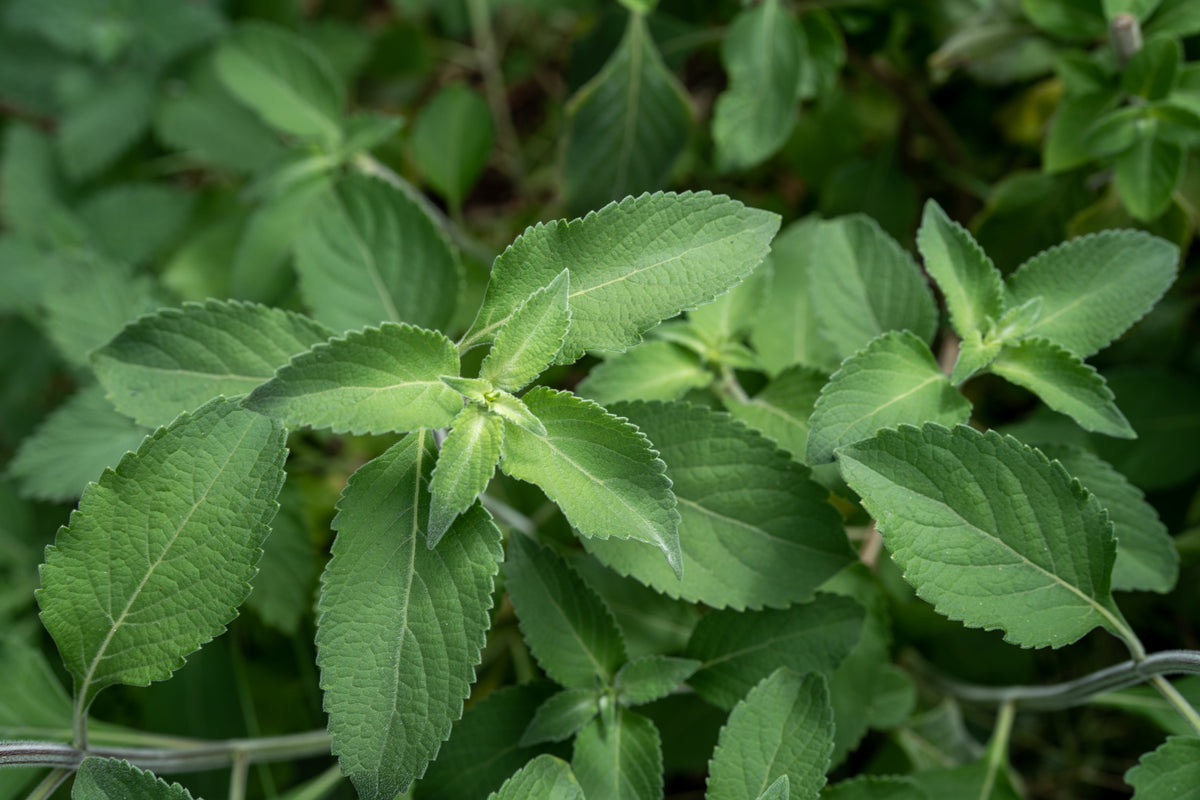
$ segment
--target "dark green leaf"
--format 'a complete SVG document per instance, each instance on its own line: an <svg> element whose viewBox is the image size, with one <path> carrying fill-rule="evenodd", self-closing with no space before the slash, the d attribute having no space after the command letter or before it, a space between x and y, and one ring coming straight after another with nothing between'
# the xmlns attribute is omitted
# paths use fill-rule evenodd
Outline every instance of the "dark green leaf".
<svg viewBox="0 0 1200 800"><path fill-rule="evenodd" d="M694 660L656 655L631 660L622 666L613 682L613 687L617 690L619 701L624 705L638 705L651 702L665 696L690 677L700 666L700 662Z"/></svg>
<svg viewBox="0 0 1200 800"><path fill-rule="evenodd" d="M662 744L653 721L621 707L611 723L599 718L594 720L577 735L572 760L572 767L588 800L659 800L663 792Z"/></svg>
<svg viewBox="0 0 1200 800"><path fill-rule="evenodd" d="M584 800L583 790L567 763L550 755L540 755L532 760L511 777L497 792L489 796L488 800L530 800L535 797L541 800Z"/></svg>
<svg viewBox="0 0 1200 800"><path fill-rule="evenodd" d="M422 173L435 190L445 198L452 208L459 207L487 163L491 152L493 135L491 114L485 101L472 89L459 85L451 85L441 89L421 110L413 123L408 145Z"/></svg>
<svg viewBox="0 0 1200 800"><path fill-rule="evenodd" d="M600 698L596 689L566 689L547 699L539 708L520 740L521 746L529 746L546 742L562 741L572 737L598 714L600 709Z"/></svg>
<svg viewBox="0 0 1200 800"><path fill-rule="evenodd" d="M135 797L141 800L192 800L192 795L179 784L169 784L147 771L140 770L128 762L114 758L87 757L79 765L71 794L72 800L124 800Z"/></svg>

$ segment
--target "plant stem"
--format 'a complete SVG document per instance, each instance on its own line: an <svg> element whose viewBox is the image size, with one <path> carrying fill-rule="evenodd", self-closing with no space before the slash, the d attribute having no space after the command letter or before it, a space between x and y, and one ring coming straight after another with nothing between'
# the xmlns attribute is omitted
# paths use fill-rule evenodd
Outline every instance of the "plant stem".
<svg viewBox="0 0 1200 800"><path fill-rule="evenodd" d="M1182 695L1175 687L1160 674L1151 678L1151 682L1159 692L1189 724L1197 734L1200 734L1200 716L1195 709Z"/></svg>
<svg viewBox="0 0 1200 800"><path fill-rule="evenodd" d="M27 797L27 800L44 800L52 795L57 788L73 774L73 770L63 769L56 769L47 775Z"/></svg>
<svg viewBox="0 0 1200 800"><path fill-rule="evenodd" d="M235 753L231 767L230 786L228 796L229 800L245 800L246 793L247 775L249 764L245 757L244 753Z"/></svg>
<svg viewBox="0 0 1200 800"><path fill-rule="evenodd" d="M498 51L490 20L488 0L467 0L467 6L487 101L492 113L501 150L504 156L505 170L509 177L516 179L523 177L523 171L520 144L513 121L499 60Z"/></svg>
<svg viewBox="0 0 1200 800"><path fill-rule="evenodd" d="M1015 702L1007 701L1000 706L999 713L991 740L989 744L986 758L987 770L983 787L979 794L979 798L989 798L996 781L996 776L1006 760L1008 745L1015 716Z"/></svg>

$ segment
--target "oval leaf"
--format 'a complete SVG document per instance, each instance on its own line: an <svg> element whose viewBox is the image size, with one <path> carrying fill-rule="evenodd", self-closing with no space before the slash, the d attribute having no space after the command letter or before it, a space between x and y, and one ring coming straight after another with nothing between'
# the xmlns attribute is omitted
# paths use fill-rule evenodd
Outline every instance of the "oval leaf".
<svg viewBox="0 0 1200 800"><path fill-rule="evenodd" d="M504 425L502 418L487 411L475 403L467 403L455 418L450 432L444 442L430 482L431 503L427 534L429 547L435 547L455 519L472 505L480 493L485 490L493 475L500 456Z"/></svg>
<svg viewBox="0 0 1200 800"><path fill-rule="evenodd" d="M498 792L489 795L488 800L528 800L533 797L542 800L584 800L583 790L567 763L551 755L543 754L533 759L505 782Z"/></svg>
<svg viewBox="0 0 1200 800"><path fill-rule="evenodd" d="M123 760L112 758L87 757L82 760L77 771L71 794L72 800L124 800L135 797L144 800L192 800L192 795L179 784L169 784L147 771L143 771Z"/></svg>
<svg viewBox="0 0 1200 800"><path fill-rule="evenodd" d="M1200 797L1200 738L1193 736L1173 736L1155 750L1142 756L1137 765L1125 774L1126 782L1135 787L1134 800L1195 800Z"/></svg>
<svg viewBox="0 0 1200 800"><path fill-rule="evenodd" d="M594 720L576 736L572 767L587 798L598 800L659 800L663 795L663 767L661 738L652 720L620 707L613 721L607 722L600 718Z"/></svg>

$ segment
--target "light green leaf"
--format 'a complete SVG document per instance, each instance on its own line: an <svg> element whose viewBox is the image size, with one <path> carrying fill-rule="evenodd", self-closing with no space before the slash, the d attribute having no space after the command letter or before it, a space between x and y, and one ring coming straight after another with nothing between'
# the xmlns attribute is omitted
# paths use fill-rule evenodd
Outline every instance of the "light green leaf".
<svg viewBox="0 0 1200 800"><path fill-rule="evenodd" d="M429 497L426 487L436 454L426 431L405 438L352 475L337 509L332 557L322 578L316 642L329 729L341 766L363 799L391 800L422 775L462 711L490 622L491 593L502 555L501 534L485 511L477 508L458 518L449 537L436 549L427 548L421 521L427 518Z"/></svg>
<svg viewBox="0 0 1200 800"><path fill-rule="evenodd" d="M696 355L668 341L646 341L622 354L613 355L591 369L587 376L576 388L577 393L602 405L631 400L678 400L689 390L702 388L710 383L715 376L700 364Z"/></svg>
<svg viewBox="0 0 1200 800"><path fill-rule="evenodd" d="M532 413L522 400L506 392L496 390L488 399L488 407L506 421L535 436L544 437L548 434L546 428L539 418Z"/></svg>
<svg viewBox="0 0 1200 800"><path fill-rule="evenodd" d="M1002 344L1017 341L1027 336L1030 330L1041 316L1044 304L1041 296L1035 296L1021 304L1008 308L995 323L987 338L988 342L994 342Z"/></svg>
<svg viewBox="0 0 1200 800"><path fill-rule="evenodd" d="M614 722L610 723L599 718L594 720L577 735L575 742L572 767L588 800L659 800L663 795L663 768L661 739L653 721L621 707L616 712Z"/></svg>
<svg viewBox="0 0 1200 800"><path fill-rule="evenodd" d="M435 547L457 517L471 506L490 481L500 457L504 426L503 419L474 403L467 403L454 419L450 433L445 440L430 482L431 501L429 522L427 528L427 543L430 548Z"/></svg>
<svg viewBox="0 0 1200 800"><path fill-rule="evenodd" d="M624 705L630 706L651 702L667 695L685 681L701 666L700 662L690 659L654 655L631 660L623 665L618 672L613 682L613 687L617 690L619 701Z"/></svg>
<svg viewBox="0 0 1200 800"><path fill-rule="evenodd" d="M530 800L534 798L541 800L584 800L584 793L569 764L551 755L543 754L533 759L505 782L499 791L489 795L488 800Z"/></svg>
<svg viewBox="0 0 1200 800"><path fill-rule="evenodd" d="M744 281L713 301L688 312L688 319L692 326L702 333L711 347L719 349L723 346L739 343L754 325L767 298L771 276L771 268L765 260Z"/></svg>
<svg viewBox="0 0 1200 800"><path fill-rule="evenodd" d="M937 311L931 291L915 262L873 219L859 214L819 224L814 241L815 252L822 254L810 266L808 288L822 333L840 357L850 356L882 333L894 330L910 331L925 343L931 342L937 326Z"/></svg>
<svg viewBox="0 0 1200 800"><path fill-rule="evenodd" d="M512 536L509 541L509 552L505 567L506 583L527 644L543 670L558 683L569 688L591 689L599 683L608 686L625 658L624 643L614 618L598 595L588 588L577 573L557 555L525 536Z"/></svg>
<svg viewBox="0 0 1200 800"><path fill-rule="evenodd" d="M632 425L592 403L569 394L537 386L523 397L525 405L544 425L548 433L541 437L515 425L506 428L500 469L512 477L538 485L553 502L557 503L569 522L589 541L615 538L648 543L662 551L677 578L683 568L678 534L679 514L665 467L645 435Z"/></svg>
<svg viewBox="0 0 1200 800"><path fill-rule="evenodd" d="M819 672L800 676L784 666L757 684L734 708L721 732L719 742L710 761L706 797L710 800L737 800L758 796L781 776L787 776L789 796L805 800L815 800L826 782L825 775L833 748L833 716L826 679Z"/></svg>
<svg viewBox="0 0 1200 800"><path fill-rule="evenodd" d="M584 541L585 547L607 565L666 594L717 608L744 608L779 607L811 598L819 586L853 559L838 513L827 501L828 491L809 478L809 471L756 432L722 414L698 406L654 403L620 405L616 412L627 416L660 450L679 505L683 572L681 581L643 544L614 538Z"/></svg>
<svg viewBox="0 0 1200 800"><path fill-rule="evenodd" d="M799 674L818 672L828 675L844 660L860 637L864 619L864 608L852 599L822 594L811 602L784 609L747 612L724 610L711 612L703 617L695 630L686 650L687 657L699 660L704 664L689 680L690 685L705 699L721 708L732 709L755 685L782 666Z"/></svg>
<svg viewBox="0 0 1200 800"><path fill-rule="evenodd" d="M989 367L990 371L1037 394L1049 407L1071 417L1086 430L1121 438L1136 438L1136 433L1116 405L1112 394L1104 380L1094 369L1070 352L1045 339L1025 339L1014 345L1007 345Z"/></svg>
<svg viewBox="0 0 1200 800"><path fill-rule="evenodd" d="M92 353L91 360L97 375L117 409L146 425L164 424L183 411L191 410L217 394L232 396L248 393L272 377L291 357L333 336L333 332L308 318L295 313L243 302L210 300L205 303L186 303L180 308L165 308L130 323L110 342Z"/></svg>
<svg viewBox="0 0 1200 800"><path fill-rule="evenodd" d="M405 119L397 114L368 110L361 110L354 113L346 120L345 139L341 149L342 159L347 160L388 143L404 128Z"/></svg>
<svg viewBox="0 0 1200 800"><path fill-rule="evenodd" d="M1003 347L1003 342L990 340L985 342L979 331L969 331L960 343L959 351L949 381L955 386L959 386L967 380L988 367L1000 353Z"/></svg>
<svg viewBox="0 0 1200 800"><path fill-rule="evenodd" d="M713 113L712 134L716 149L715 157L718 169L725 171L743 169L757 165L775 153L783 144L794 128L798 117L797 98L805 55L805 41L795 17L779 0L767 0L737 14L722 40L721 58L729 79L727 89L717 98Z"/></svg>
<svg viewBox="0 0 1200 800"><path fill-rule="evenodd" d="M465 378L453 375L441 375L440 381L466 399L486 407L495 395L495 389L489 381L477 378Z"/></svg>
<svg viewBox="0 0 1200 800"><path fill-rule="evenodd" d="M756 799L759 800L790 800L790 784L787 774L782 774Z"/></svg>
<svg viewBox="0 0 1200 800"><path fill-rule="evenodd" d="M283 478L285 432L269 419L241 410L231 401L217 398L190 415L182 415L166 428L160 429L86 490L68 525L61 529L40 570L42 588L36 592L44 625L55 639L68 670L74 675L78 708L85 709L99 690L116 683L142 685L167 678L184 663L185 656L222 632L247 594Z"/></svg>
<svg viewBox="0 0 1200 800"><path fill-rule="evenodd" d="M529 746L546 742L562 741L572 737L598 714L600 709L600 699L596 689L566 689L547 699L539 708L520 740L521 746Z"/></svg>
<svg viewBox="0 0 1200 800"><path fill-rule="evenodd" d="M665 67L642 14L630 14L624 36L599 73L574 95L567 106L567 129L563 177L568 209L576 215L627 196L662 188L676 160L686 145L692 124L691 100L674 75Z"/></svg>
<svg viewBox="0 0 1200 800"><path fill-rule="evenodd" d="M442 88L424 105L414 121L409 139L409 146L419 169L433 189L446 199L451 208L460 208L466 196L486 165L491 153L493 141L493 122L486 101L475 91L465 86L455 84Z"/></svg>
<svg viewBox="0 0 1200 800"><path fill-rule="evenodd" d="M569 284L568 272L564 269L546 286L532 293L515 311L498 333L492 348L480 367L480 377L509 392L518 391L539 375L552 362L562 346L570 324L570 310L568 306Z"/></svg>
<svg viewBox="0 0 1200 800"><path fill-rule="evenodd" d="M192 800L192 795L179 784L168 784L150 772L141 770L126 761L114 758L85 757L79 765L71 793L72 800L124 800L135 797L141 800Z"/></svg>
<svg viewBox="0 0 1200 800"><path fill-rule="evenodd" d="M106 467L115 466L127 451L135 450L150 431L113 409L98 386L89 386L82 389L44 419L36 432L23 440L7 470L7 475L15 479L23 496L58 502L72 500L80 496L89 482L96 480Z"/></svg>
<svg viewBox="0 0 1200 800"><path fill-rule="evenodd" d="M1178 577L1180 557L1173 540L1154 507L1145 500L1143 493L1106 462L1081 448L1059 444L1039 446L1047 456L1062 463L1067 471L1095 495L1112 520L1117 541L1116 560L1112 577L1112 588L1116 590L1170 592L1174 587Z"/></svg>
<svg viewBox="0 0 1200 800"><path fill-rule="evenodd" d="M110 165L135 143L149 127L156 89L152 76L139 72L127 72L95 87L82 100L68 108L57 129L56 146L65 171L72 179L80 180L92 177Z"/></svg>
<svg viewBox="0 0 1200 800"><path fill-rule="evenodd" d="M1000 273L967 230L949 218L941 207L932 199L926 203L921 226L917 235L917 244L924 260L925 269L937 283L945 298L948 312L955 329L963 338L971 331L985 331L988 318L998 319L1002 312L1002 282Z"/></svg>
<svg viewBox="0 0 1200 800"><path fill-rule="evenodd" d="M278 371L277 376L254 390L242 404L255 411L282 419L288 425L331 429L335 432L378 433L448 426L461 408L461 396L441 381L439 376L458 372L458 358L455 345L440 333L406 325L387 323L378 328L370 328L322 343L298 355Z"/></svg>
<svg viewBox="0 0 1200 800"><path fill-rule="evenodd" d="M860 775L828 787L821 795L822 800L931 800L930 796L907 777L901 776Z"/></svg>
<svg viewBox="0 0 1200 800"><path fill-rule="evenodd" d="M557 361L570 364L589 349L623 351L641 340L642 333L662 320L709 301L743 279L761 261L778 226L777 215L746 207L730 198L703 193L644 195L624 200L579 220L544 223L530 228L496 259L481 310L464 342L464 348L492 340L498 330L530 293L546 285L565 268L570 269L571 326Z"/></svg>
<svg viewBox="0 0 1200 800"><path fill-rule="evenodd" d="M725 398L726 407L731 415L761 432L799 460L806 450L810 427L810 418L820 392L828 380L828 375L814 368L795 364L781 371L759 392L746 402Z"/></svg>
<svg viewBox="0 0 1200 800"><path fill-rule="evenodd" d="M1133 146L1116 157L1115 166L1115 182L1124 206L1136 219L1146 222L1155 220L1165 212L1172 202L1172 196L1183 180L1185 150L1181 145L1167 141L1156 134L1155 126L1152 120L1141 120L1139 124L1138 138Z"/></svg>
<svg viewBox="0 0 1200 800"><path fill-rule="evenodd" d="M243 23L224 39L215 54L217 72L229 92L279 131L303 138L318 140L329 149L341 139L344 91L329 64L318 50L301 38L282 28L262 22Z"/></svg>
<svg viewBox="0 0 1200 800"><path fill-rule="evenodd" d="M874 518L888 548L920 596L933 603L938 611L971 627L1003 630L1007 641L1026 647L1058 647L1072 642L1100 624L1118 635L1126 629L1109 591L1115 551L1112 527L1096 499L1071 479L1064 468L1016 439L959 426L952 430L935 425L881 431L875 438L840 450L841 473ZM911 459L912 448L921 448L921 460Z"/></svg>
<svg viewBox="0 0 1200 800"><path fill-rule="evenodd" d="M1134 800L1194 800L1200 797L1200 739L1195 736L1172 736L1162 745L1152 752L1143 755L1138 764L1126 773L1125 781L1134 787Z"/></svg>
<svg viewBox="0 0 1200 800"><path fill-rule="evenodd" d="M1162 296L1174 280L1179 255L1176 247L1167 241L1141 232L1122 230L1084 236L1045 251L1026 262L1008 279L1006 307L1014 307L1040 296L1044 302L1041 314L1027 334L1033 337L1044 337L1084 358L1103 348L1145 315Z"/></svg>
<svg viewBox="0 0 1200 800"><path fill-rule="evenodd" d="M452 318L463 283L461 266L443 231L407 193L376 178L348 174L312 209L309 224L300 234L296 249L296 265L302 294L318 320L341 332L386 321L405 322L427 328L445 328Z"/></svg>
<svg viewBox="0 0 1200 800"><path fill-rule="evenodd" d="M812 415L805 459L810 464L828 463L833 460L836 449L874 435L877 430L905 423L919 424L928 421L950 425L967 422L972 405L952 385L924 343L912 333L904 331L884 334L875 339L865 348L847 359L821 391Z"/></svg>

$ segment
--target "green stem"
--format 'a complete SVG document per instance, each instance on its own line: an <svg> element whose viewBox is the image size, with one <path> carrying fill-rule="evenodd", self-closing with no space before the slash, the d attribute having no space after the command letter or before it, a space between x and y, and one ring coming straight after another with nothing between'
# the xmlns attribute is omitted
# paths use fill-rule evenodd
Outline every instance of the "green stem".
<svg viewBox="0 0 1200 800"><path fill-rule="evenodd" d="M1175 687L1161 675L1155 675L1150 681L1160 693L1189 724L1196 733L1200 736L1200 715L1197 711Z"/></svg>
<svg viewBox="0 0 1200 800"><path fill-rule="evenodd" d="M524 176L520 144L513 121L498 55L498 50L491 25L489 3L485 0L467 0L467 7L486 97L495 123L497 135L505 161L506 172L511 178L518 179Z"/></svg>
<svg viewBox="0 0 1200 800"><path fill-rule="evenodd" d="M63 769L56 769L45 776L45 777L30 793L27 797L27 800L43 800L50 797L60 785L64 782L73 774L73 770Z"/></svg>
<svg viewBox="0 0 1200 800"><path fill-rule="evenodd" d="M228 796L229 800L245 800L249 764L243 753L235 753L230 772L230 786Z"/></svg>
<svg viewBox="0 0 1200 800"><path fill-rule="evenodd" d="M979 796L983 800L987 800L990 796L998 774L1005 762L1015 714L1015 703L1010 700L1001 705L986 757L987 770L983 786Z"/></svg>

